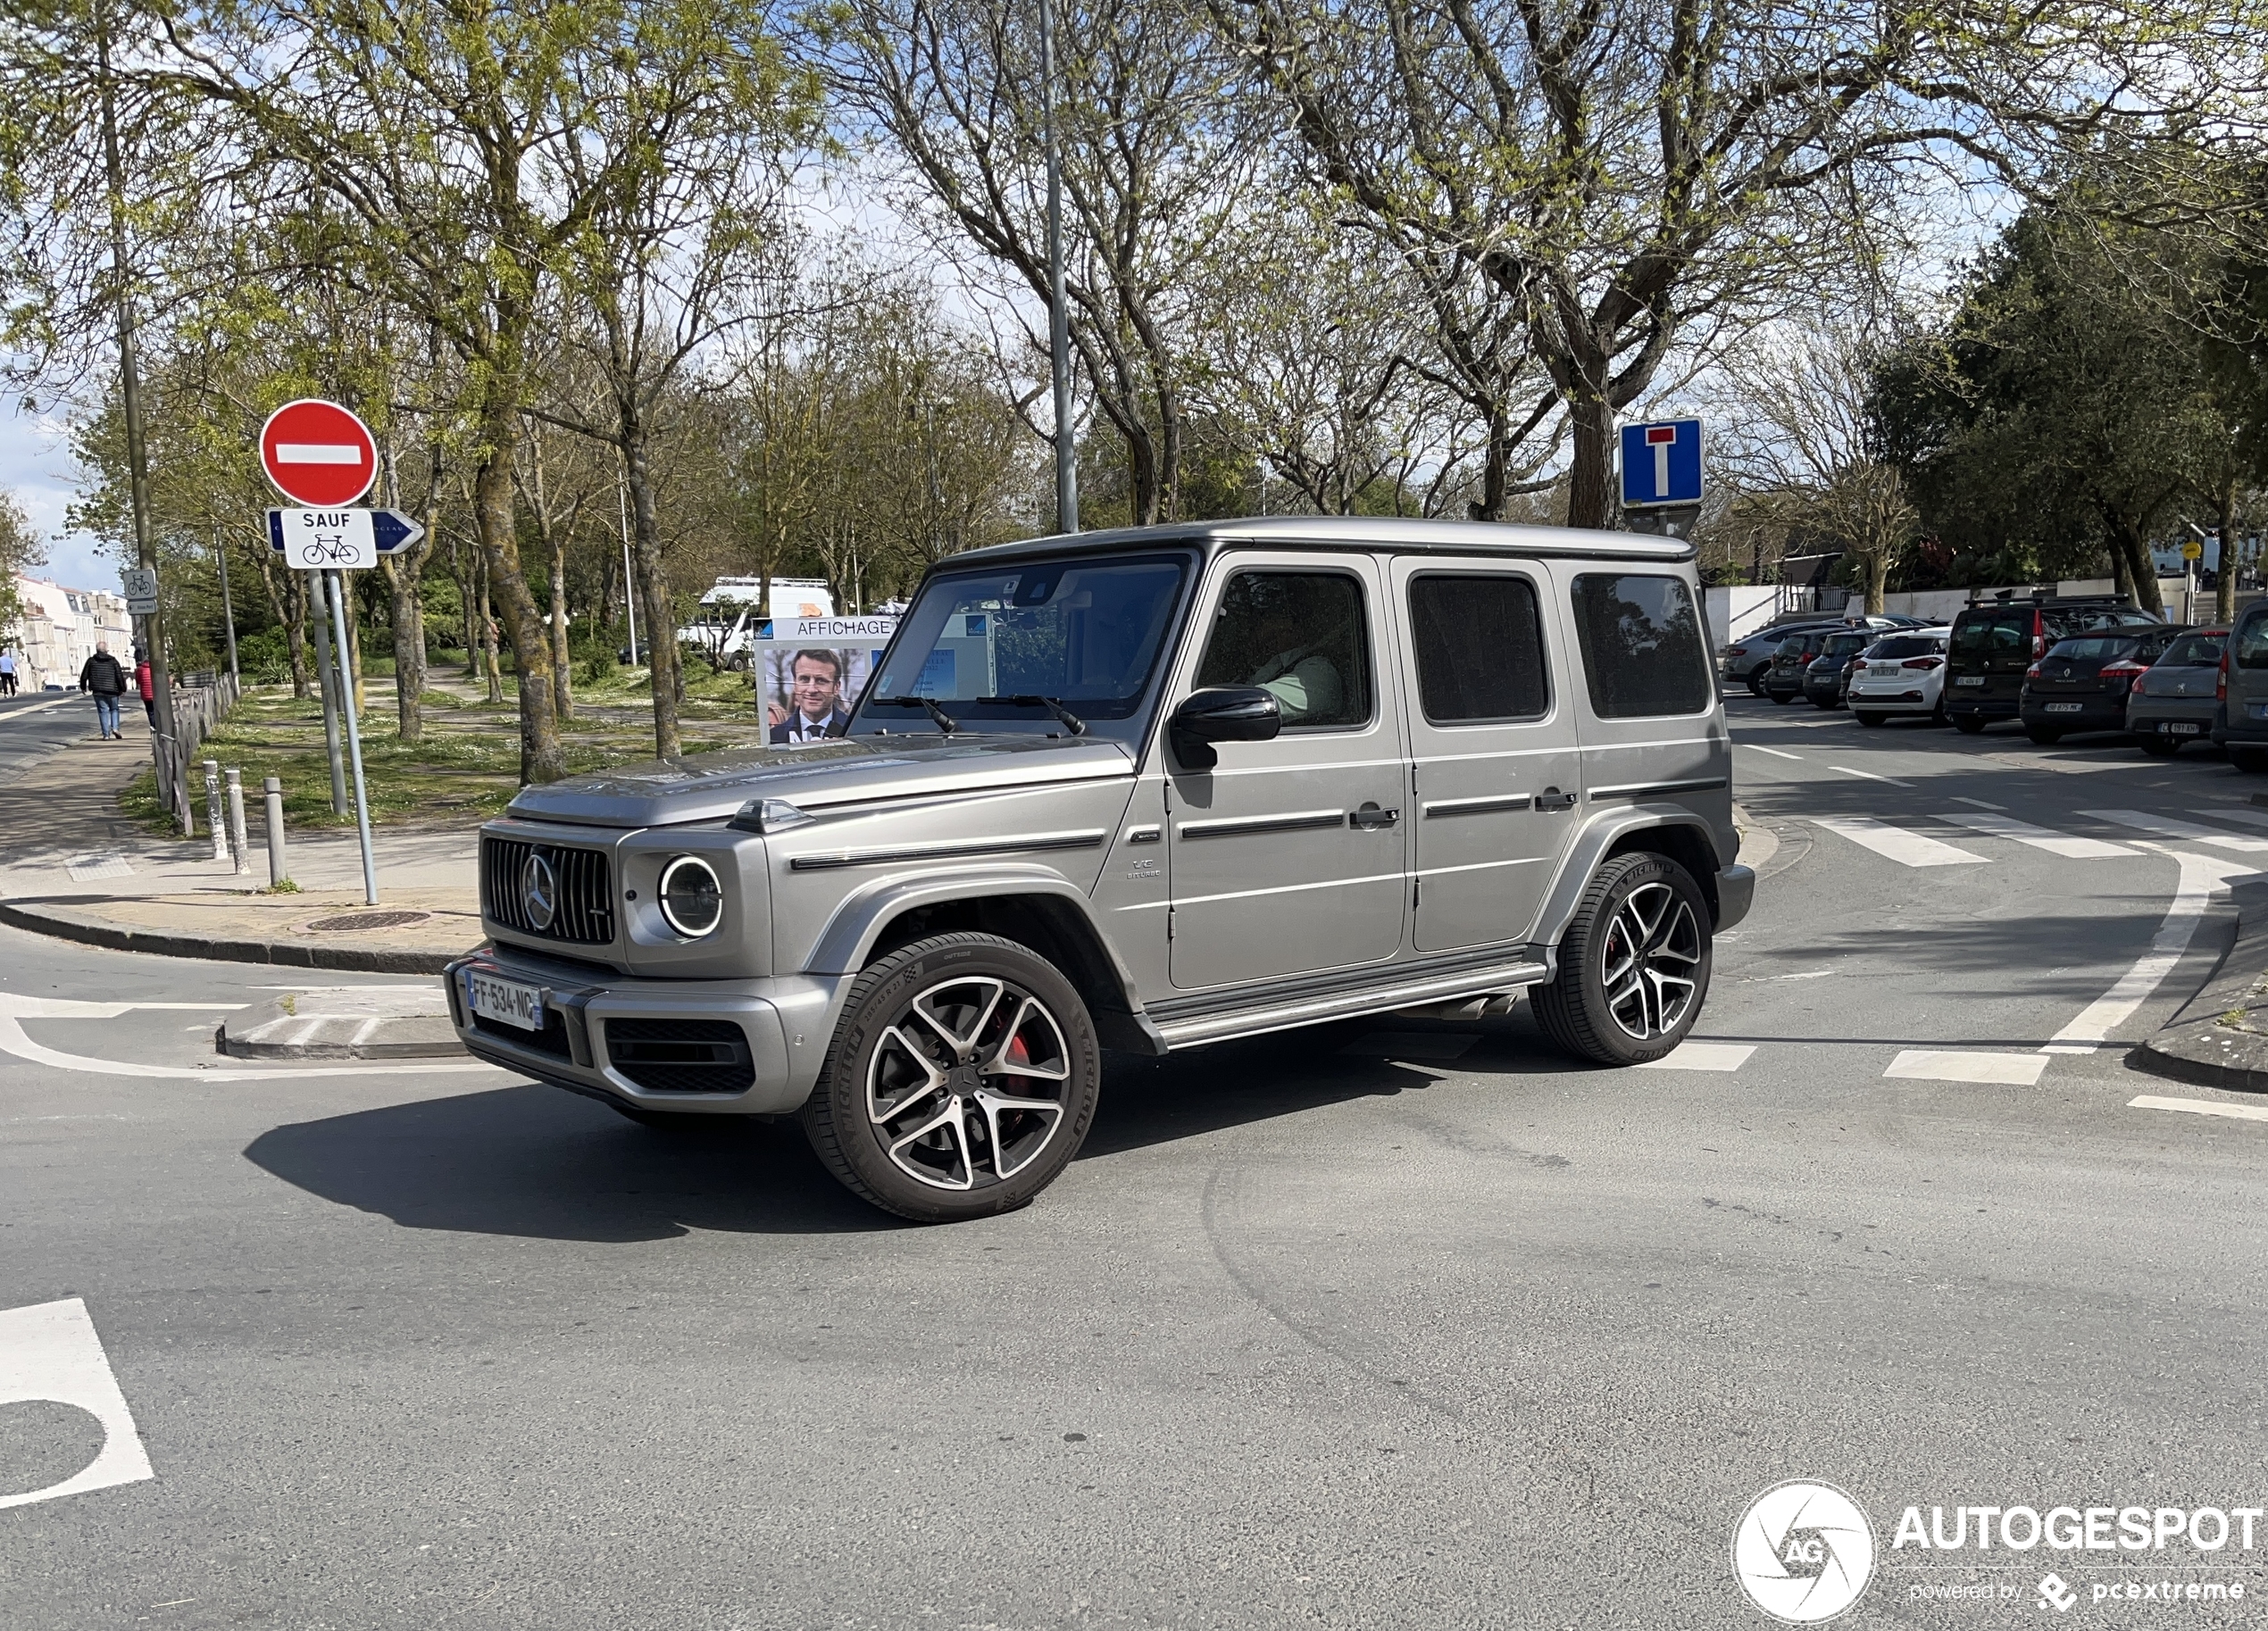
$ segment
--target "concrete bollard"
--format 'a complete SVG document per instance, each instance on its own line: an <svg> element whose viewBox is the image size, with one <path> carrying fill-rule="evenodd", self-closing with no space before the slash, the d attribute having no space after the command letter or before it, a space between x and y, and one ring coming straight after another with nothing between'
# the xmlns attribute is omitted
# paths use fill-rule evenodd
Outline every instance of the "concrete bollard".
<svg viewBox="0 0 2268 1631"><path fill-rule="evenodd" d="M229 766L225 772L229 840L235 875L243 876L251 872L240 768Z"/></svg>
<svg viewBox="0 0 2268 1631"><path fill-rule="evenodd" d="M287 861L282 792L279 778L271 775L263 780L264 814L271 887L288 881L289 875Z"/></svg>
<svg viewBox="0 0 2268 1631"><path fill-rule="evenodd" d="M202 761L206 795L207 817L213 840L214 861L228 861L227 834L217 761L207 759Z"/></svg>

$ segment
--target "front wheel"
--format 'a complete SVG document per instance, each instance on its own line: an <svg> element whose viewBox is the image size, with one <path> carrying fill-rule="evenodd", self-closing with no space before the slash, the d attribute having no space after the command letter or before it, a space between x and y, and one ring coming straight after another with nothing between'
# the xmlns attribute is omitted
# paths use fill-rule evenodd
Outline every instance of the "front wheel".
<svg viewBox="0 0 2268 1631"><path fill-rule="evenodd" d="M1692 1029L1706 994L1712 963L1712 931L1707 903L1684 868L1664 856L1641 851L1612 858L1594 875L1562 940L1555 978L1534 990L1533 1007L1547 1035L1564 1051L1597 1063L1629 1066L1650 1062L1669 1054Z"/></svg>
<svg viewBox="0 0 2268 1631"><path fill-rule="evenodd" d="M861 975L848 999L803 1120L807 1137L833 1176L871 1204L919 1222L955 1221L1022 1207L1057 1177L1082 1143L1100 1096L1101 1052L1090 1017L1076 989L1053 965L1024 945L991 935L957 933L916 942L880 961Z"/></svg>
<svg viewBox="0 0 2268 1631"><path fill-rule="evenodd" d="M1765 695L1764 683L1765 668L1761 667L1750 672L1746 682L1748 689L1752 695L1761 697Z"/></svg>

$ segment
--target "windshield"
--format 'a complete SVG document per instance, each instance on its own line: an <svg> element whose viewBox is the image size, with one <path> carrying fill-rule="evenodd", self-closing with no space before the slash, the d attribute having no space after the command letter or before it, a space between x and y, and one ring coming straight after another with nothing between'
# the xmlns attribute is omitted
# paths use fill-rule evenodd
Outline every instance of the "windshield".
<svg viewBox="0 0 2268 1631"><path fill-rule="evenodd" d="M932 728L930 715L918 703L892 699L928 698L957 720L1024 721L1052 729L1060 728L1047 711L1008 699L1046 696L1084 720L1123 720L1138 709L1179 602L1189 562L1180 555L1026 562L981 572L940 574L928 582L905 616L880 673L868 688L852 730Z"/></svg>

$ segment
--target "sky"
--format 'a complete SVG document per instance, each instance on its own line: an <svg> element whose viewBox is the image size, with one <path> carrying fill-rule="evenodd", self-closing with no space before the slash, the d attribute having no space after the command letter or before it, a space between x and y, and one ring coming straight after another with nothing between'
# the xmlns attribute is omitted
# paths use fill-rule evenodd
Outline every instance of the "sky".
<svg viewBox="0 0 2268 1631"><path fill-rule="evenodd" d="M117 565L98 556L91 536L66 533L66 509L77 495L78 466L70 451L67 425L61 414L23 412L21 397L0 403L0 488L10 489L25 509L39 535L49 539L48 564L35 573L71 587L120 590Z"/></svg>

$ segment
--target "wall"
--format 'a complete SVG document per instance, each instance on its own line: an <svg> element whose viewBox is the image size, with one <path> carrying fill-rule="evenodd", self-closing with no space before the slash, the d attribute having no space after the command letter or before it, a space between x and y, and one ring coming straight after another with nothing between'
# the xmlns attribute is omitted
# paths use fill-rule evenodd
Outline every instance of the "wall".
<svg viewBox="0 0 2268 1631"><path fill-rule="evenodd" d="M1950 589L1886 595L1885 612L1930 618L1947 622L1970 603L1972 596L1988 601L1999 592L1996 589ZM2058 595L2106 595L2115 593L2114 580L2107 578L2089 580L2064 580L2052 585L2052 593ZM2170 619L2182 620L2182 581L2179 577L2159 578L2159 592ZM2211 619L2214 602L2209 591L2198 591L2195 596L2194 619L2200 621ZM2240 592L2237 597L2239 607L2260 596L2260 591ZM2027 598L2039 586L2016 586L2015 596Z"/></svg>

